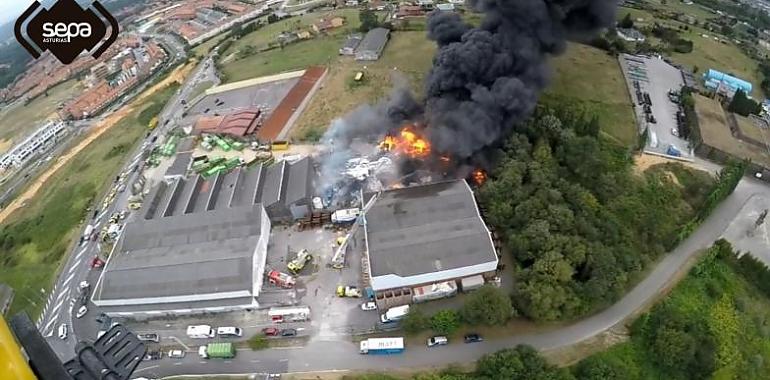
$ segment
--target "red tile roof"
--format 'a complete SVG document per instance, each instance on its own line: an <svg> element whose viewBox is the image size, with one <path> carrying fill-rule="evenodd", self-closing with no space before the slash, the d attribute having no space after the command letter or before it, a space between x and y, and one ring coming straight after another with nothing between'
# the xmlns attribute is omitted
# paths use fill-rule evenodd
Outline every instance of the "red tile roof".
<svg viewBox="0 0 770 380"><path fill-rule="evenodd" d="M199 118L194 127L195 133L208 133L225 134L238 137L243 137L255 133L261 123L261 111L258 109L249 109L236 112L223 116L208 116Z"/></svg>
<svg viewBox="0 0 770 380"><path fill-rule="evenodd" d="M266 141L271 141L276 140L286 124L297 109L306 98L311 90L326 71L326 67L313 66L308 68L300 79L276 108L268 119L257 133L257 137L261 140Z"/></svg>

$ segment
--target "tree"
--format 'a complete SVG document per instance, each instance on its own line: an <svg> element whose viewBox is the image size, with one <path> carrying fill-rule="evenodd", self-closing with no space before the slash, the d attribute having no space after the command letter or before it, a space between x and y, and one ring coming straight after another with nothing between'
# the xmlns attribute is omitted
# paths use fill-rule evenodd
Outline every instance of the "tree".
<svg viewBox="0 0 770 380"><path fill-rule="evenodd" d="M374 11L367 9L361 9L359 13L359 17L361 24L359 28L359 32L365 33L379 26L379 21Z"/></svg>
<svg viewBox="0 0 770 380"><path fill-rule="evenodd" d="M755 101L749 98L743 90L737 90L731 102L728 107L728 111L744 116L748 116L751 114L760 114L762 110L761 105Z"/></svg>
<svg viewBox="0 0 770 380"><path fill-rule="evenodd" d="M276 14L272 13L269 16L268 14L267 20L268 24L272 24L280 20L280 19Z"/></svg>
<svg viewBox="0 0 770 380"><path fill-rule="evenodd" d="M460 325L460 318L457 312L448 308L447 310L442 310L431 317L430 322L431 329L438 334L445 335L450 335L458 329Z"/></svg>
<svg viewBox="0 0 770 380"><path fill-rule="evenodd" d="M540 356L536 350L529 346L520 345L513 349L507 349L491 354L483 356L477 363L476 373L481 379L498 380L496 379L515 380L574 380L574 377L566 370L557 368L549 364Z"/></svg>
<svg viewBox="0 0 770 380"><path fill-rule="evenodd" d="M577 379L582 380L619 380L636 379L640 378L639 373L639 369L635 362L629 363L616 356L608 355L605 356L601 355L594 355L580 362L574 369L574 374Z"/></svg>
<svg viewBox="0 0 770 380"><path fill-rule="evenodd" d="M626 29L631 28L633 28L634 24L630 14L631 13L627 13L622 20L618 23L618 27Z"/></svg>
<svg viewBox="0 0 770 380"><path fill-rule="evenodd" d="M431 321L424 313L420 308L416 307L411 307L408 314L402 319L401 324L407 334L413 334L418 333L430 327Z"/></svg>
<svg viewBox="0 0 770 380"><path fill-rule="evenodd" d="M487 285L470 294L467 300L459 312L463 320L472 325L501 325L505 323L516 314L509 297L492 285Z"/></svg>

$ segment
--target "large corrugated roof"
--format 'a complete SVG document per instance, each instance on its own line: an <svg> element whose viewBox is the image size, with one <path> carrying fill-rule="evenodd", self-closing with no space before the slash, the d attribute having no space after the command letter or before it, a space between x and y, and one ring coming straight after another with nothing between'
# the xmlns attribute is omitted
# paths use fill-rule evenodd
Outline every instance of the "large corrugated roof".
<svg viewBox="0 0 770 380"><path fill-rule="evenodd" d="M116 300L120 299L168 297L252 290L252 261L260 234L260 228L263 215L261 204L250 207L228 208L200 213L148 220L141 220L128 223L119 244L104 271L100 287L96 290L95 300Z"/></svg>
<svg viewBox="0 0 770 380"><path fill-rule="evenodd" d="M376 288L389 288L445 280L439 272L466 275L464 268L481 265L494 270L498 259L490 235L478 212L473 194L464 179L416 187L387 191L380 194L372 207L366 214L366 225L372 280ZM376 277L384 277L382 282Z"/></svg>

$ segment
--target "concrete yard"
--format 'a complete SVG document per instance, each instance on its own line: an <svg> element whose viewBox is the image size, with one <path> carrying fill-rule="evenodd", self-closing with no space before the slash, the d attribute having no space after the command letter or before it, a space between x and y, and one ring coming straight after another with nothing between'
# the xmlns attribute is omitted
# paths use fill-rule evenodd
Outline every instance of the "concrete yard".
<svg viewBox="0 0 770 380"><path fill-rule="evenodd" d="M299 78L292 78L290 79L280 80L256 85L219 93L208 95L195 104L190 107L185 118L181 124L183 125L193 123L201 115L213 116L215 113L224 114L247 108L258 107L267 111L265 118L277 107L299 80ZM217 99L224 103L220 105L215 104ZM208 108L209 112L205 112Z"/></svg>
<svg viewBox="0 0 770 380"><path fill-rule="evenodd" d="M748 253L768 265L770 265L770 225L770 218L766 218L765 222L755 229L755 223L763 210L770 209L770 198L763 195L755 195L748 200L732 222L729 224L722 237L729 241L733 246L735 250L744 254Z"/></svg>
<svg viewBox="0 0 770 380"><path fill-rule="evenodd" d="M308 249L313 256L313 261L307 265L297 277L296 295L297 305L310 306L313 338L324 340L349 339L348 335L353 332L370 331L378 324L378 311L363 311L359 308L364 298L341 298L336 296L337 285L348 285L357 286L363 290L361 279L361 257L363 245L363 234L359 233L351 242L351 252L346 258L346 267L341 270L334 269L329 265L336 249L335 243L336 237L345 236L346 231L336 231L331 229L321 228L299 231L293 228L274 228L268 250L268 262L266 267L286 271L286 264L300 249ZM258 301L264 306L271 288L266 284Z"/></svg>
<svg viewBox="0 0 770 380"><path fill-rule="evenodd" d="M673 135L672 130L678 127L676 117L678 106L667 97L670 90L678 91L683 87L684 83L680 70L670 65L661 59L638 56L622 55L619 59L622 70L626 78L626 82L634 103L634 109L636 114L637 124L641 133L645 128L649 128L650 136L654 133L657 139L656 147L651 145L652 139L648 139L645 151L661 154L665 154L670 145L675 145L681 152L683 158L692 159L693 154L687 141ZM635 80L639 82L641 92L649 94L652 104L652 113L657 123L650 123L646 121L644 109L636 95L633 84Z"/></svg>

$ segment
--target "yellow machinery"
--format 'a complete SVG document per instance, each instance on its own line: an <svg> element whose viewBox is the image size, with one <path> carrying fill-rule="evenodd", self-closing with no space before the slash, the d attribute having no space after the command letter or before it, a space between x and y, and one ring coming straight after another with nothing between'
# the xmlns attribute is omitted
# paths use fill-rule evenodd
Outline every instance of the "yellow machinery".
<svg viewBox="0 0 770 380"><path fill-rule="evenodd" d="M2 315L0 313L0 380L35 380L36 378L22 353L21 347L12 333Z"/></svg>

